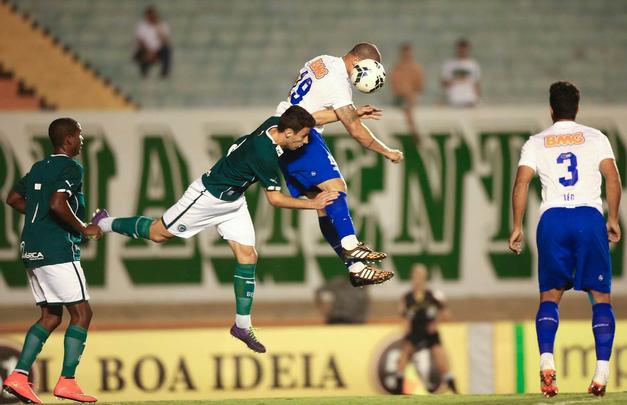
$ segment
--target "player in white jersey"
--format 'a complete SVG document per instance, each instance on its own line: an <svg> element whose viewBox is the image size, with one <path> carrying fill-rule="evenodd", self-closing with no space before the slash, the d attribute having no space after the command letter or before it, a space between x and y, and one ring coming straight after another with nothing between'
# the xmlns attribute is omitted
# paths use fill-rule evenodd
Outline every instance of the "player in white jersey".
<svg viewBox="0 0 627 405"><path fill-rule="evenodd" d="M523 240L522 225L529 184L536 172L540 178L542 185L541 217L537 228L538 271L540 303L536 318L536 328L540 352L541 390L548 397L558 394L553 353L555 337L559 322L558 306L564 291L571 288L588 292L593 306L592 324L597 358L596 369L588 392L596 396L604 395L609 375L609 363L615 331L615 318L611 304L611 266L608 240L616 244L621 238L618 216L621 194L621 183L611 146L606 136L598 130L578 124L574 120L578 111L579 90L570 82L555 82L550 89L551 113L554 123L551 127L531 137L523 146L512 197L514 227L509 240L510 250L521 253ZM604 219L601 195L602 175L605 179L605 187L608 210L607 224Z"/></svg>
<svg viewBox="0 0 627 405"><path fill-rule="evenodd" d="M403 159L403 152L388 147L371 132L362 122L362 118L377 118L380 110L368 107L358 109L353 105L350 74L355 64L364 59L373 59L380 62L381 56L376 46L369 43L358 43L343 57L321 55L306 62L290 92L287 100L280 103L276 111L277 116L292 105L299 105L311 113L316 113L317 129L310 131L310 143L295 153L286 153L281 159L281 167L290 193L295 197L303 195L311 198L321 191L335 191L341 194L327 209L318 211L320 227L325 238L347 265L351 282L355 286L381 283L391 278L393 273L379 269L369 264L370 261L383 259L388 255L374 251L358 240L349 210L346 193L347 187L336 163L321 135L324 124L338 120L342 122L349 134L365 148L381 154L395 164Z"/></svg>

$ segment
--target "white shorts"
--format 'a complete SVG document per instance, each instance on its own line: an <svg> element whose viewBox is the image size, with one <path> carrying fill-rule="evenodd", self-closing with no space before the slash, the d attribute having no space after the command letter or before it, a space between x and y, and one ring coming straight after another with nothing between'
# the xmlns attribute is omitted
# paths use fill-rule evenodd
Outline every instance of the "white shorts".
<svg viewBox="0 0 627 405"><path fill-rule="evenodd" d="M89 294L87 288L83 270L79 261L69 262L27 269L27 273L32 292L37 305L47 304L52 305L71 304L89 300Z"/></svg>
<svg viewBox="0 0 627 405"><path fill-rule="evenodd" d="M227 240L232 240L243 245L255 246L255 232L246 201L243 196L235 201L224 201L216 198L207 191L201 179L197 179L187 189L181 198L163 214L161 219L166 229L175 236L182 238L190 238L208 227L215 226L222 237Z"/></svg>

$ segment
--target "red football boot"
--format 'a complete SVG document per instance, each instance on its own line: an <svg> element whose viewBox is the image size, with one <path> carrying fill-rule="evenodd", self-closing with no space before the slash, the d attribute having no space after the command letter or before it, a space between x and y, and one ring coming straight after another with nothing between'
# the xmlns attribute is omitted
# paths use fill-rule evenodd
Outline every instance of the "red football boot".
<svg viewBox="0 0 627 405"><path fill-rule="evenodd" d="M41 404L42 402L32 388L32 384L28 380L28 376L19 372L13 371L4 381L2 386L4 390L15 396L23 402L26 403L30 403Z"/></svg>
<svg viewBox="0 0 627 405"><path fill-rule="evenodd" d="M546 370L541 370L540 374L541 380L541 390L545 397L552 397L557 395L559 390L556 384L556 374L555 370L549 369L544 369Z"/></svg>
<svg viewBox="0 0 627 405"><path fill-rule="evenodd" d="M589 393L595 396L601 397L605 395L606 391L606 384L604 384L597 382L593 380L588 388L588 393Z"/></svg>
<svg viewBox="0 0 627 405"><path fill-rule="evenodd" d="M54 394L57 398L73 400L78 402L87 403L95 403L98 399L93 396L85 394L79 386L74 378L66 378L68 377L60 377L54 390Z"/></svg>

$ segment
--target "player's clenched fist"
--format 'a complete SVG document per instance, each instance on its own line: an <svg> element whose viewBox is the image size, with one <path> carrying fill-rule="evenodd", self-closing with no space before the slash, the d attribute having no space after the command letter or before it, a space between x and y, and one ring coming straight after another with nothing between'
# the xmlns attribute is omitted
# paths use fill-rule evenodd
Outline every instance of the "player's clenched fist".
<svg viewBox="0 0 627 405"><path fill-rule="evenodd" d="M400 150L392 149L385 153L385 158L389 160L393 163L398 163L404 159L404 154Z"/></svg>
<svg viewBox="0 0 627 405"><path fill-rule="evenodd" d="M103 235L103 233L100 227L96 225L90 224L85 227L83 231L83 235L84 239L95 240L99 240Z"/></svg>
<svg viewBox="0 0 627 405"><path fill-rule="evenodd" d="M607 224L608 238L610 242L615 243L619 242L621 238L621 231L620 226L618 222L612 222L608 221Z"/></svg>
<svg viewBox="0 0 627 405"><path fill-rule="evenodd" d="M509 249L513 252L517 254L520 254L522 250L522 245L523 233L521 229L514 229L511 234L509 240Z"/></svg>
<svg viewBox="0 0 627 405"><path fill-rule="evenodd" d="M316 197L312 200L314 209L322 209L333 202L338 197L339 193L335 191L325 191L316 195Z"/></svg>

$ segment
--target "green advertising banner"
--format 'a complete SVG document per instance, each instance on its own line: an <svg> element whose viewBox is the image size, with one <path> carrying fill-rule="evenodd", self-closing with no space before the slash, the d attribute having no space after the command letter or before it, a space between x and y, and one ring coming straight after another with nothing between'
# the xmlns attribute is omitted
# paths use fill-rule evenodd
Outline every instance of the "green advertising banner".
<svg viewBox="0 0 627 405"><path fill-rule="evenodd" d="M384 119L367 123L377 136L405 153L405 160L397 166L358 145L339 124L329 125L324 134L347 182L352 215L362 240L391 254L384 266L397 274L394 280L370 290L373 298L396 298L405 286L412 263L421 262L428 266L435 286L450 296L528 296L537 293L535 235L540 194L539 181L533 183L526 223L525 249L519 257L508 253L507 240L511 225L510 194L521 147L527 137L551 125L547 106L520 108L482 108L474 110L426 109L417 114L424 137L419 147L412 141L399 111L386 111ZM3 200L13 185L35 162L51 151L46 128L51 120L63 114L77 118L84 128L85 144L80 159L85 169L84 185L89 212L104 206L115 216L142 215L158 217L181 196L189 184L209 169L237 137L255 129L272 110L246 109L240 110L149 111L133 113L0 113L0 189ZM214 230L209 230L190 240L175 239L163 245L111 235L83 246L83 263L93 299L103 302L148 302L165 299L175 302L231 301L233 261L229 248ZM346 272L341 262L320 235L315 212L272 209L256 186L247 193L248 206L255 222L259 255L257 300L311 300L315 288L326 279ZM21 218L6 205L0 205L0 305L31 303L32 299L18 253ZM612 143L621 175L625 178L627 120L626 107L614 106L605 108L582 108L580 122L604 130ZM616 291L626 282L623 276L624 246L621 242L612 248Z"/></svg>

